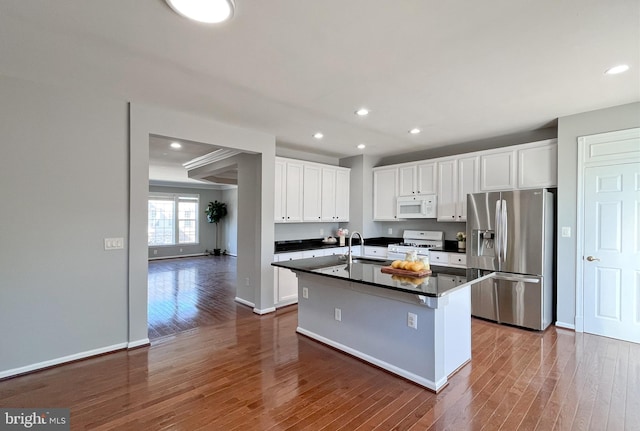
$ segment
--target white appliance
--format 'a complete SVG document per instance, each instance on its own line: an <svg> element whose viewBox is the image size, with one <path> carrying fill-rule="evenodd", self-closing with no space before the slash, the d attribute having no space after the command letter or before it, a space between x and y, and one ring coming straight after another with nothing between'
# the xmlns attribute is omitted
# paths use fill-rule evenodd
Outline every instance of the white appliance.
<svg viewBox="0 0 640 431"><path fill-rule="evenodd" d="M444 241L444 233L436 231L427 231L405 230L403 234L403 242L398 244L392 244L388 245L387 255L387 259L391 260L404 259L407 252L415 250L418 257L425 256L429 256L429 249L434 248L439 248L443 247Z"/></svg>
<svg viewBox="0 0 640 431"><path fill-rule="evenodd" d="M397 197L397 217L405 219L416 218L436 218L437 214L437 197L433 194L420 194L422 195L403 196Z"/></svg>

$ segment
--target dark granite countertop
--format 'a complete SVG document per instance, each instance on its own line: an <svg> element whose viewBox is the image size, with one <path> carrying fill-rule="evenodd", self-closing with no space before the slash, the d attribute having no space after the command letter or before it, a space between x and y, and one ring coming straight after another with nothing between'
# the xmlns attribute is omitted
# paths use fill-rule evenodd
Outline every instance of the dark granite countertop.
<svg viewBox="0 0 640 431"><path fill-rule="evenodd" d="M272 263L273 266L344 280L407 293L436 297L442 296L466 283L467 279L467 270L445 267L431 266L432 274L423 278L407 277L401 277L381 272L381 267L392 264L390 260L363 258L355 258L350 267L343 256L326 256Z"/></svg>
<svg viewBox="0 0 640 431"><path fill-rule="evenodd" d="M324 243L322 238L318 238L316 239L288 240L275 242L274 251L276 253L300 251L328 248L340 247L339 242L339 238L336 238L337 242L332 244ZM385 247L388 245L402 242L402 238L380 237L375 238L365 238L365 246L378 246ZM360 240L357 236L353 238L353 245L360 245ZM348 245L348 238L345 238L345 245Z"/></svg>
<svg viewBox="0 0 640 431"><path fill-rule="evenodd" d="M446 248L442 247L444 248L434 248L428 249L431 251L440 252L455 253L466 254L466 249L460 249L456 248L454 249L450 248Z"/></svg>

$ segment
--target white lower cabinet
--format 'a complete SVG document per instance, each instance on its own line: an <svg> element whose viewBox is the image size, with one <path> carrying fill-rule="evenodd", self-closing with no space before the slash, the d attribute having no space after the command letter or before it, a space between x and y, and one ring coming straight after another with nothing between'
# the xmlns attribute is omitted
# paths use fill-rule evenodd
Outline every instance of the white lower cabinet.
<svg viewBox="0 0 640 431"><path fill-rule="evenodd" d="M283 268L274 268L274 301L276 308L296 303L298 298L297 293L298 293L297 278L293 271ZM274 255L274 261L282 261L299 259L303 258L302 252L293 252Z"/></svg>
<svg viewBox="0 0 640 431"><path fill-rule="evenodd" d="M369 246L368 247L365 243L364 250L364 256L369 257L373 257L386 259L387 257L387 247Z"/></svg>
<svg viewBox="0 0 640 431"><path fill-rule="evenodd" d="M455 267L460 268L466 268L466 254L452 252L454 253L445 252L437 251L439 252L430 251L429 256L429 260L430 264L441 266Z"/></svg>

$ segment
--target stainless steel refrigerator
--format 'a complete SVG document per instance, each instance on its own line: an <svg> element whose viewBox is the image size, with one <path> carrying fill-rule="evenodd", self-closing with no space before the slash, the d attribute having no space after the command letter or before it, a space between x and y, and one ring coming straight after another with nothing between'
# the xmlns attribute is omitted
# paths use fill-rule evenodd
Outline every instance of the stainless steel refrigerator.
<svg viewBox="0 0 640 431"><path fill-rule="evenodd" d="M552 321L554 298L553 266L554 262L554 195L546 189L535 189L471 194L467 195L467 262L471 280L494 272L492 277L471 285L472 315L499 322L543 331Z"/></svg>

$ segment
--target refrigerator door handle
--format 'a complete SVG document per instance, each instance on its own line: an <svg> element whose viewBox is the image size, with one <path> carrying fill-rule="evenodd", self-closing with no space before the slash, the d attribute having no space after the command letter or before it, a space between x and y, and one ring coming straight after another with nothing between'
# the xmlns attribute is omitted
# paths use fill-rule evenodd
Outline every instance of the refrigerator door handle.
<svg viewBox="0 0 640 431"><path fill-rule="evenodd" d="M501 225L501 200L496 200L495 217L495 230L494 249L495 247L494 253L497 258L498 262L498 268L500 268L501 258L501 244L502 240Z"/></svg>
<svg viewBox="0 0 640 431"><path fill-rule="evenodd" d="M502 224L501 231L502 244L501 246L502 258L503 262L506 261L507 256L508 234L507 208L506 201L502 199L501 204L501 220Z"/></svg>
<svg viewBox="0 0 640 431"><path fill-rule="evenodd" d="M530 278L519 276L515 276L512 274L496 272L494 275L495 280L496 279L508 281L528 283L532 283L535 284L540 283L540 279L538 278Z"/></svg>

